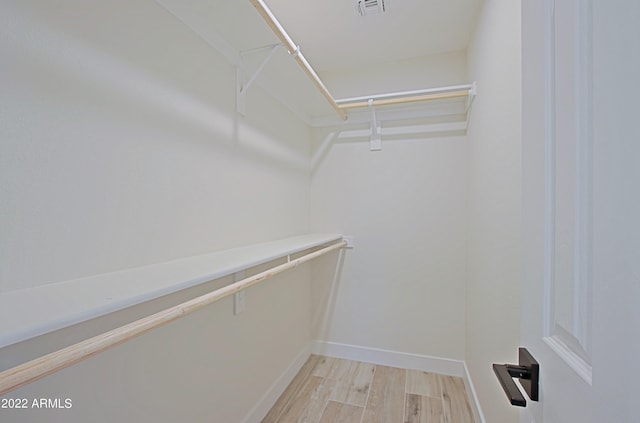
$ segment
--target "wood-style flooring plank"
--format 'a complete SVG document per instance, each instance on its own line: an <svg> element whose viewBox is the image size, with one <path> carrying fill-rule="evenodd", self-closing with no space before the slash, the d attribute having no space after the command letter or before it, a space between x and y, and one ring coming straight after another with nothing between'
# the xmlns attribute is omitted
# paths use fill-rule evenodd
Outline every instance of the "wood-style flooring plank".
<svg viewBox="0 0 640 423"><path fill-rule="evenodd" d="M414 394L408 393L406 395L405 412L404 423L443 423L444 421L442 399Z"/></svg>
<svg viewBox="0 0 640 423"><path fill-rule="evenodd" d="M407 370L406 392L409 393L432 397L436 398L440 398L442 393L437 374L427 372L418 370Z"/></svg>
<svg viewBox="0 0 640 423"><path fill-rule="evenodd" d="M311 356L264 419L263 423L438 423L474 423L463 379L414 370L408 370L328 357Z"/></svg>
<svg viewBox="0 0 640 423"><path fill-rule="evenodd" d="M365 406L372 381L374 373L375 365L367 363L345 360L340 360L336 362L329 376L329 378L336 382L335 387L331 395L331 400L363 407Z"/></svg>
<svg viewBox="0 0 640 423"><path fill-rule="evenodd" d="M340 359L335 358L331 357L319 356L312 370L311 375L325 378L329 377L332 370Z"/></svg>
<svg viewBox="0 0 640 423"><path fill-rule="evenodd" d="M295 397L289 402L278 419L277 423L296 423L300 422L311 423L318 423L329 400L330 394L333 388L333 381L310 375L306 382L302 387Z"/></svg>
<svg viewBox="0 0 640 423"><path fill-rule="evenodd" d="M457 377L438 375L441 384L443 405L444 423L474 423L474 421L470 406L468 402L463 380Z"/></svg>
<svg viewBox="0 0 640 423"><path fill-rule="evenodd" d="M361 423L362 414L364 409L363 407L332 401L330 401L325 408L320 420L319 423Z"/></svg>
<svg viewBox="0 0 640 423"><path fill-rule="evenodd" d="M370 423L384 423L401 422L403 418L404 400L406 377L406 371L402 369L377 365L375 369L373 380L363 418L363 422Z"/></svg>
<svg viewBox="0 0 640 423"><path fill-rule="evenodd" d="M262 423L275 423L283 412L283 411L300 390L307 380L318 362L322 357L315 355L311 355L279 398L267 414L262 421Z"/></svg>

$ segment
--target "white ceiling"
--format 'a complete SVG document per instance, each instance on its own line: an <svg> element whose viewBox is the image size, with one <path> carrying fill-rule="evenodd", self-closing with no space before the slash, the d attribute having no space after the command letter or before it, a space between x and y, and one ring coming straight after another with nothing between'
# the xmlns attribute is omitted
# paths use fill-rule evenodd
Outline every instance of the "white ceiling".
<svg viewBox="0 0 640 423"><path fill-rule="evenodd" d="M307 58L318 71L334 70L340 68L375 64L465 49L475 25L475 19L481 0L387 0L388 11L383 14L362 17L357 13L354 0L324 0L312 1L264 0L287 31L300 46Z"/></svg>
<svg viewBox="0 0 640 423"><path fill-rule="evenodd" d="M482 0L388 0L388 13L363 17L357 13L354 0L265 0L271 10L314 68L319 73L404 60L447 52L464 50L468 45ZM228 58L237 53L280 42L248 0L155 0L188 25L217 49L227 53ZM332 110L284 49L280 49L258 78L259 84L304 119L333 114ZM267 52L244 55L249 68L255 69Z"/></svg>

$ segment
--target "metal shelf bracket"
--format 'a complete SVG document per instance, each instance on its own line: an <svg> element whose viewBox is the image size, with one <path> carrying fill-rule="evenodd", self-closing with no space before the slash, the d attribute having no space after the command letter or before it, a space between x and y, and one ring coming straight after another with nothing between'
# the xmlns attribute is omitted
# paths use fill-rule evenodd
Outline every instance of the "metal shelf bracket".
<svg viewBox="0 0 640 423"><path fill-rule="evenodd" d="M246 111L246 92L255 81L264 68L272 58L278 48L282 46L280 43L273 45L258 49L257 50L262 50L266 48L269 49L269 53L263 60L258 67L245 83L245 75L246 73L244 63L240 66L236 66L236 109L238 113L244 116ZM241 63L243 60L243 55L249 52L254 52L255 50L249 50L251 51L241 53Z"/></svg>
<svg viewBox="0 0 640 423"><path fill-rule="evenodd" d="M381 128L377 122L375 110L373 104L374 99L368 99L368 106L370 110L371 114L371 122L370 145L370 151L381 151Z"/></svg>

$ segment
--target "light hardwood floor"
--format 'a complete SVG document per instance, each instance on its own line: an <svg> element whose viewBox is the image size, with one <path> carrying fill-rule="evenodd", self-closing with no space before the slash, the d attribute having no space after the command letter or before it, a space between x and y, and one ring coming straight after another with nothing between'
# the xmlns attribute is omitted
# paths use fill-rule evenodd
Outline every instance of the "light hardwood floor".
<svg viewBox="0 0 640 423"><path fill-rule="evenodd" d="M415 370L396 368L334 358L312 355L305 364L263 420L263 423L290 423L294 422L319 423L474 423L464 386L463 379Z"/></svg>

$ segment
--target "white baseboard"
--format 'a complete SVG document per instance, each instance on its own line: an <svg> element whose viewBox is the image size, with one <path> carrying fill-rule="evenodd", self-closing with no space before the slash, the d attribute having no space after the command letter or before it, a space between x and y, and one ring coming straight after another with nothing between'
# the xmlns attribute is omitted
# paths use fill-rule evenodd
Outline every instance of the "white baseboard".
<svg viewBox="0 0 640 423"><path fill-rule="evenodd" d="M469 372L466 363L464 363L464 375L463 377L468 398L469 402L471 406L474 417L475 423L486 423L486 421L480 405L476 390L475 389Z"/></svg>
<svg viewBox="0 0 640 423"><path fill-rule="evenodd" d="M259 423L265 416L307 360L310 354L315 354L401 368L414 369L464 378L465 387L476 423L486 423L469 371L464 361L395 351L337 343L320 341L312 341L308 346L302 349L291 364L270 387L244 419L242 423Z"/></svg>
<svg viewBox="0 0 640 423"><path fill-rule="evenodd" d="M479 423L486 423L477 395L465 362L461 360L457 360L381 349L321 341L312 341L311 350L313 354L366 362L389 366L419 370L452 376L461 377L464 381L465 387L475 421Z"/></svg>
<svg viewBox="0 0 640 423"><path fill-rule="evenodd" d="M320 341L312 341L311 353L315 354L366 362L395 367L414 369L458 377L463 377L464 373L464 361L395 351L337 343Z"/></svg>
<svg viewBox="0 0 640 423"><path fill-rule="evenodd" d="M259 423L266 415L302 367L309 357L311 353L311 347L309 343L307 346L302 349L293 361L288 367L269 388L266 393L262 396L258 402L247 415L242 423Z"/></svg>

